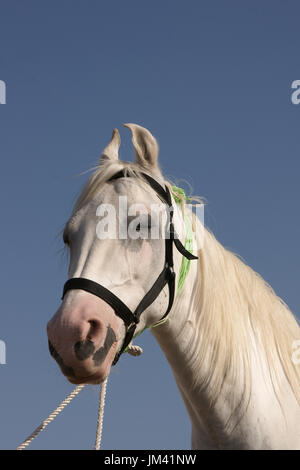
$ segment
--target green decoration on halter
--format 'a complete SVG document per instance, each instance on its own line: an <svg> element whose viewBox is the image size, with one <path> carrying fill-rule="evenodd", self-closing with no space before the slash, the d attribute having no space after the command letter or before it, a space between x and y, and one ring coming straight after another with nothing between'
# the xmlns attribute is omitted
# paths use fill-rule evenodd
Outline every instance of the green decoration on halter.
<svg viewBox="0 0 300 470"><path fill-rule="evenodd" d="M188 274L190 269L190 265L191 261L184 257L182 257L181 265L178 277L177 292L177 296L179 295L183 287L186 278ZM186 234L184 246L186 250L191 251L193 250L193 243L192 226L189 217L185 214L184 218L186 230ZM172 194L174 199L177 204L184 202L192 199L187 197L183 189L176 186L172 186ZM166 322L168 318L167 316L160 321L154 324L152 328L159 326Z"/></svg>
<svg viewBox="0 0 300 470"><path fill-rule="evenodd" d="M181 188L174 185L172 187L172 194L174 199L176 203L180 203L193 200L193 198L189 197L186 196L185 191Z"/></svg>
<svg viewBox="0 0 300 470"><path fill-rule="evenodd" d="M178 187L174 185L172 187L172 194L174 199L176 203L181 203L183 199L185 202L188 198L186 196L185 191L181 188Z"/></svg>
<svg viewBox="0 0 300 470"><path fill-rule="evenodd" d="M182 259L180 270L178 277L177 294L178 296L181 291L190 268L190 262L192 262L183 256ZM188 216L186 214L184 218L186 230L186 235L184 245L185 249L189 251L193 251L193 239L191 222ZM192 199L187 197L183 189L176 186L172 186L172 194L176 203L181 203Z"/></svg>
<svg viewBox="0 0 300 470"><path fill-rule="evenodd" d="M182 259L180 270L178 278L177 293L178 296L181 291L183 286L186 278L188 274L189 273L191 260L188 259L183 256ZM185 241L184 245L185 249L191 252L193 249L193 242L192 229L191 222L188 216L184 216L186 230L186 234Z"/></svg>
<svg viewBox="0 0 300 470"><path fill-rule="evenodd" d="M179 295L183 287L186 278L188 274L190 269L190 263L192 262L183 256L179 273L178 277L177 292L177 296ZM187 215L185 215L184 218L186 230L186 234L185 239L184 246L186 250L191 251L193 250L193 237L191 221ZM177 204L184 202L192 199L187 197L183 189L176 186L172 186L172 194L174 199ZM167 316L150 327L154 328L163 324L167 321L168 317ZM135 338L144 332L148 328L145 326L141 331L134 336ZM126 352L128 347L123 351Z"/></svg>

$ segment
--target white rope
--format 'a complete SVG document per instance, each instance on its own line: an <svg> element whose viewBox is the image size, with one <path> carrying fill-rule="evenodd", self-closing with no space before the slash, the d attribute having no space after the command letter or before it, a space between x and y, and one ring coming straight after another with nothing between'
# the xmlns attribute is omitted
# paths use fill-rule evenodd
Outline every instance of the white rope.
<svg viewBox="0 0 300 470"><path fill-rule="evenodd" d="M87 384L81 384L76 387L55 410L50 414L48 418L41 423L27 438L24 442L17 447L17 450L23 450L45 429L47 425L55 419L55 418L85 386ZM100 394L98 415L97 422L97 426L96 437L94 449L96 450L100 450L102 434L104 413L105 400L107 384L108 378L106 378L102 385ZM137 356L141 355L143 351L141 347L134 345L131 342L127 350L128 353L133 356Z"/></svg>
<svg viewBox="0 0 300 470"><path fill-rule="evenodd" d="M54 420L55 418L70 402L82 389L87 384L81 384L74 389L58 407L50 414L48 418L41 423L32 433L17 449L18 450L22 450L30 444L32 440L36 438L38 434L44 430L48 424Z"/></svg>
<svg viewBox="0 0 300 470"><path fill-rule="evenodd" d="M105 400L107 384L108 378L106 378L101 387L100 397L99 402L99 408L98 412L97 425L96 438L95 443L94 450L100 450L102 434L103 424L104 412Z"/></svg>
<svg viewBox="0 0 300 470"><path fill-rule="evenodd" d="M100 450L101 444L103 424L104 413L105 401L107 385L108 378L106 378L101 387L100 397L99 402L99 408L98 412L97 425L96 438L95 443L94 450ZM143 351L141 347L134 345L130 343L127 350L128 353L133 356L137 356L141 355Z"/></svg>
<svg viewBox="0 0 300 470"><path fill-rule="evenodd" d="M143 353L143 349L140 346L134 345L131 343L130 343L127 350L128 353L133 356L139 356Z"/></svg>

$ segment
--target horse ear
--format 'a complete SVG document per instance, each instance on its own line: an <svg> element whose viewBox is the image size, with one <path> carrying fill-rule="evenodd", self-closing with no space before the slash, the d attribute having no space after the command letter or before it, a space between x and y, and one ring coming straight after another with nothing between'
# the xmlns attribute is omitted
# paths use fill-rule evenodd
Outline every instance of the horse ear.
<svg viewBox="0 0 300 470"><path fill-rule="evenodd" d="M129 123L128 124L124 124L124 126L130 129L132 136L132 142L135 150L136 162L142 166L152 170L159 170L157 161L158 161L159 146L156 140L148 130L138 125Z"/></svg>
<svg viewBox="0 0 300 470"><path fill-rule="evenodd" d="M115 128L113 131L112 137L110 142L103 151L101 156L100 158L100 162L107 159L116 160L118 160L119 156L118 157L118 152L120 145L121 141L120 136L118 129Z"/></svg>

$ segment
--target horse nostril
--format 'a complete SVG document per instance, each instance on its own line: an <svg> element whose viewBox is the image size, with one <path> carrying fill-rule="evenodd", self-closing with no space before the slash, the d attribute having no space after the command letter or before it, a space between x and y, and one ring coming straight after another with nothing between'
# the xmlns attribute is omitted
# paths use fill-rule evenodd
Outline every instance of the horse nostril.
<svg viewBox="0 0 300 470"><path fill-rule="evenodd" d="M102 326L100 322L97 320L89 320L88 323L90 324L90 328L88 334L87 333L87 338L91 340L99 335L100 331L102 330Z"/></svg>
<svg viewBox="0 0 300 470"><path fill-rule="evenodd" d="M82 361L88 358L94 353L95 349L94 343L89 339L87 339L82 341L78 341L74 346L74 351L76 356L79 361Z"/></svg>

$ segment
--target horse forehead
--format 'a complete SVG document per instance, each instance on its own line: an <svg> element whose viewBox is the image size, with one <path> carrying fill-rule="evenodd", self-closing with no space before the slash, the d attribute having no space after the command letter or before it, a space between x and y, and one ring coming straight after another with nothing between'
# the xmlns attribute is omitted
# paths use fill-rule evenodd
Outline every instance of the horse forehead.
<svg viewBox="0 0 300 470"><path fill-rule="evenodd" d="M121 178L115 182L114 189L117 196L127 196L129 201L132 203L149 203L156 201L156 196L153 190L145 184L135 178L124 177L126 178Z"/></svg>
<svg viewBox="0 0 300 470"><path fill-rule="evenodd" d="M111 183L105 184L101 191L94 195L86 205L86 212L95 209L100 204L107 204L118 205L120 201L120 196L127 198L129 203L142 202L146 203L151 200L155 200L155 195L153 191L149 188L145 186L134 178L128 178L121 178Z"/></svg>
<svg viewBox="0 0 300 470"><path fill-rule="evenodd" d="M74 230L78 229L83 224L90 223L94 224L98 220L96 216L97 210L102 204L114 206L115 209L124 208L123 200L119 198L126 198L126 208L130 210L130 205L137 204L145 205L146 211L150 210L151 206L160 203L154 191L141 183L134 178L121 178L112 184L105 184L101 191L96 194L81 208L72 216L67 225Z"/></svg>

